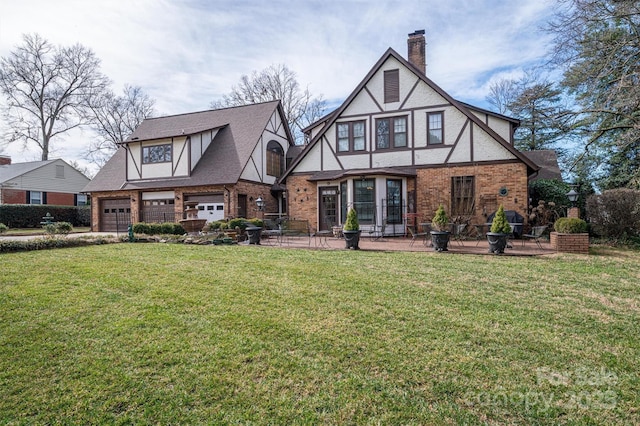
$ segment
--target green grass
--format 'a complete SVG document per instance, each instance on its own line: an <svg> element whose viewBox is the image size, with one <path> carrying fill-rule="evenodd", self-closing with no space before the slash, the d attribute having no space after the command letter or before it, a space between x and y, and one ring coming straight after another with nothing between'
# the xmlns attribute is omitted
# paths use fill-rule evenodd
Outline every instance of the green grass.
<svg viewBox="0 0 640 426"><path fill-rule="evenodd" d="M262 247L195 246L172 244L117 244L0 255L0 424L212 424L638 424L640 420L640 322L640 252L600 248L595 255L523 258L422 253L288 250Z"/></svg>

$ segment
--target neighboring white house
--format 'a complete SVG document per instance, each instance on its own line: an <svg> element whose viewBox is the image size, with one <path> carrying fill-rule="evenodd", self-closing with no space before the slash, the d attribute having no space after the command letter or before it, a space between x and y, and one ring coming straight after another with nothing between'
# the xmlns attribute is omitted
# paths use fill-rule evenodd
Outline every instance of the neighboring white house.
<svg viewBox="0 0 640 426"><path fill-rule="evenodd" d="M81 193L82 189L87 185L90 179L62 159L17 163L12 163L10 157L0 155L0 204L34 204L67 205L71 206L87 204L87 195Z"/></svg>

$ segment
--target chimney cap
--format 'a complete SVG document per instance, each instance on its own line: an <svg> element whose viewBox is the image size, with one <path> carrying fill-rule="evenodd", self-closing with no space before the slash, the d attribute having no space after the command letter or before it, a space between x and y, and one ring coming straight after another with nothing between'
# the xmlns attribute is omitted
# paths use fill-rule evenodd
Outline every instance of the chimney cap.
<svg viewBox="0 0 640 426"><path fill-rule="evenodd" d="M423 35L425 34L425 30L423 29L421 30L417 30L412 33L408 34L408 36L412 36Z"/></svg>

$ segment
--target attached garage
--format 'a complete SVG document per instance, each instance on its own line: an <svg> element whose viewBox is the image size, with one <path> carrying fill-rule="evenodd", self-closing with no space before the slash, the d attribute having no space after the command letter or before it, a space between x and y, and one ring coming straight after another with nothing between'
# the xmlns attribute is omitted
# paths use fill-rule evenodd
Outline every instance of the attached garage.
<svg viewBox="0 0 640 426"><path fill-rule="evenodd" d="M153 192L146 192L142 193L141 222L154 223L172 223L177 221L175 210L175 203L174 199L175 195L174 191L157 191Z"/></svg>
<svg viewBox="0 0 640 426"><path fill-rule="evenodd" d="M196 201L200 204L197 205L198 211L198 219L205 219L209 222L225 219L224 198L223 194L199 194L197 195L186 195L186 201Z"/></svg>
<svg viewBox="0 0 640 426"><path fill-rule="evenodd" d="M126 232L129 224L131 224L131 206L129 198L123 198L119 199L105 199L100 201L100 231L107 232Z"/></svg>

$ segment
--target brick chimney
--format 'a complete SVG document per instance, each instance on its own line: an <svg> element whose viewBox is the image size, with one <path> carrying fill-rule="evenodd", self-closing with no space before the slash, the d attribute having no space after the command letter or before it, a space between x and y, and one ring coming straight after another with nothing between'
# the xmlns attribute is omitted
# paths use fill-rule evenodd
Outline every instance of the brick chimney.
<svg viewBox="0 0 640 426"><path fill-rule="evenodd" d="M12 161L10 156L8 156L0 155L0 165L11 165L11 161Z"/></svg>
<svg viewBox="0 0 640 426"><path fill-rule="evenodd" d="M426 49L425 30L416 30L415 32L408 34L408 61L421 71L424 74L426 74Z"/></svg>

